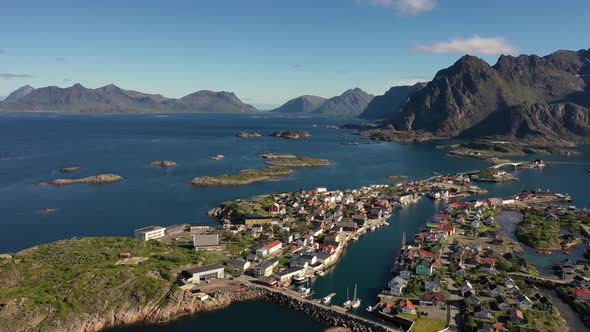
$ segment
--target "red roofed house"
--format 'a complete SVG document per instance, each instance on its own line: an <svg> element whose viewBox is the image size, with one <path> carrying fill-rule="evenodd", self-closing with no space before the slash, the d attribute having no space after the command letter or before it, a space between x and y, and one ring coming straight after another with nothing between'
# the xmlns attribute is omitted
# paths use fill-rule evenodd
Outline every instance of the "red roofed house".
<svg viewBox="0 0 590 332"><path fill-rule="evenodd" d="M454 226L450 224L445 224L447 225L443 225L440 229L441 231L447 233L445 234L449 235L449 236L454 234L455 232L455 228Z"/></svg>
<svg viewBox="0 0 590 332"><path fill-rule="evenodd" d="M290 251L292 253L294 253L301 250L302 248L302 246L298 245L293 247L292 247Z"/></svg>
<svg viewBox="0 0 590 332"><path fill-rule="evenodd" d="M420 250L419 253L420 258L427 259L432 259L434 256L435 255L431 252L426 251L422 250Z"/></svg>
<svg viewBox="0 0 590 332"><path fill-rule="evenodd" d="M449 215L445 214L435 214L433 218L433 220L434 222L447 223L449 222Z"/></svg>
<svg viewBox="0 0 590 332"><path fill-rule="evenodd" d="M282 243L280 240L276 240L270 243L265 246L268 249L268 253L271 254L281 249L282 247Z"/></svg>
<svg viewBox="0 0 590 332"><path fill-rule="evenodd" d="M446 206L453 208L464 207L469 205L469 203L467 202L454 202L450 203Z"/></svg>
<svg viewBox="0 0 590 332"><path fill-rule="evenodd" d="M398 306L398 307L401 312L405 314L416 314L416 311L414 306L410 300L405 299L401 301L400 302Z"/></svg>
<svg viewBox="0 0 590 332"><path fill-rule="evenodd" d="M582 300L590 300L590 291L579 288L574 288L574 294L577 299Z"/></svg>
<svg viewBox="0 0 590 332"><path fill-rule="evenodd" d="M420 299L420 305L432 305L436 306L440 304L444 304L445 298L444 294L440 293L425 292L423 295Z"/></svg>
<svg viewBox="0 0 590 332"><path fill-rule="evenodd" d="M279 214L280 210L280 208L279 204L275 203L270 206L269 211L272 214Z"/></svg>

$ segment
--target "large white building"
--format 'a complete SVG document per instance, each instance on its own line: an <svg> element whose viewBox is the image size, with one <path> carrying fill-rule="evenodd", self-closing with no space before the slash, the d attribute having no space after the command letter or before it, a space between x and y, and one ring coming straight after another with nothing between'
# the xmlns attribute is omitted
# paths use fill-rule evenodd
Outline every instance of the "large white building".
<svg viewBox="0 0 590 332"><path fill-rule="evenodd" d="M178 277L179 282L184 285L189 284L197 284L206 281L214 279L219 279L224 278L225 274L223 266L218 265L207 265L186 270L182 271Z"/></svg>
<svg viewBox="0 0 590 332"><path fill-rule="evenodd" d="M143 240L146 241L153 239L157 239L165 236L165 234L166 228L152 225L152 226L145 227L134 231L134 236Z"/></svg>

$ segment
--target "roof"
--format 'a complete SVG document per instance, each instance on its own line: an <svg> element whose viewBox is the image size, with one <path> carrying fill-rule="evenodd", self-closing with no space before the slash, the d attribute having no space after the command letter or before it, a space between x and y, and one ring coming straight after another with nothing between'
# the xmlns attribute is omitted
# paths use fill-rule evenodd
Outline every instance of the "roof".
<svg viewBox="0 0 590 332"><path fill-rule="evenodd" d="M150 226L149 226L135 230L135 232L148 232L158 230L165 230L165 228L160 226L152 225Z"/></svg>
<svg viewBox="0 0 590 332"><path fill-rule="evenodd" d="M275 265L276 264L278 264L279 260L278 258L274 258L259 265L259 268L264 269L266 269Z"/></svg>
<svg viewBox="0 0 590 332"><path fill-rule="evenodd" d="M204 235L196 234L194 235L193 236L193 245L196 247L219 246L219 235L217 234L206 234Z"/></svg>
<svg viewBox="0 0 590 332"><path fill-rule="evenodd" d="M579 288L574 288L574 290L573 290L576 295L585 296L590 296L590 291Z"/></svg>
<svg viewBox="0 0 590 332"><path fill-rule="evenodd" d="M520 319L524 319L523 316L523 312L518 309L511 309L510 312L510 316L514 318L515 317Z"/></svg>
<svg viewBox="0 0 590 332"><path fill-rule="evenodd" d="M423 298L426 300L430 300L435 299L438 301L444 301L445 299L445 298L444 294L440 293L424 293Z"/></svg>
<svg viewBox="0 0 590 332"><path fill-rule="evenodd" d="M266 248L270 249L275 247L279 245L282 245L282 242L280 240L276 240L266 245Z"/></svg>
<svg viewBox="0 0 590 332"><path fill-rule="evenodd" d="M214 265L209 265L197 267L185 270L183 273L186 272L192 275L195 274L214 270L223 269L223 267L217 264L212 264Z"/></svg>
<svg viewBox="0 0 590 332"><path fill-rule="evenodd" d="M407 307L413 310L415 310L415 308L413 304L410 300L405 299L400 302L399 306L403 308L403 307Z"/></svg>

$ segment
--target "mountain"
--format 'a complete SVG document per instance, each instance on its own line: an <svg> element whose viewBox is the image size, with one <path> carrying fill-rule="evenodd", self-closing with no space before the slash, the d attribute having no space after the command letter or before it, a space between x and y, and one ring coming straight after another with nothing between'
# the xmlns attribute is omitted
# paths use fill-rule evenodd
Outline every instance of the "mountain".
<svg viewBox="0 0 590 332"><path fill-rule="evenodd" d="M201 90L178 99L164 101L164 104L169 105L174 111L191 111L210 112L231 113L254 112L257 110L251 105L243 103L233 92L224 92L226 91L217 92L206 90Z"/></svg>
<svg viewBox="0 0 590 332"><path fill-rule="evenodd" d="M590 104L590 50L570 51L561 50L543 57L535 55L501 56L495 65L491 66L483 60L469 55L464 56L451 66L438 72L426 86L412 94L399 113L393 115L392 124L396 130L426 131L440 136L455 137L500 136L510 138L548 135L552 137L570 137L587 138L587 121Z"/></svg>
<svg viewBox="0 0 590 332"><path fill-rule="evenodd" d="M290 100L281 106L271 111L271 112L282 113L309 113L314 111L324 104L327 99L322 97L310 95L303 95Z"/></svg>
<svg viewBox="0 0 590 332"><path fill-rule="evenodd" d="M35 89L33 87L29 85L24 85L26 86L21 87L10 94L4 99L4 102L12 102L17 100L22 97L23 97Z"/></svg>
<svg viewBox="0 0 590 332"><path fill-rule="evenodd" d="M347 117L354 117L360 115L374 97L373 95L367 93L359 88L352 89L349 89L339 96L333 97L327 100L318 108L311 113L320 114L334 114Z"/></svg>
<svg viewBox="0 0 590 332"><path fill-rule="evenodd" d="M178 99L167 98L158 94L148 94L136 91L122 89L112 84L94 89L86 88L80 84L76 84L67 88L52 86L36 89L17 99L7 100L0 103L0 110L23 111L40 111L82 113L109 113L132 112L233 112L251 112L255 111L254 107L243 103L232 92L199 91Z"/></svg>
<svg viewBox="0 0 590 332"><path fill-rule="evenodd" d="M427 85L425 84L427 83L421 82L411 86L396 86L391 88L383 95L374 97L359 116L360 118L372 120L393 118L398 113L408 100L410 96L420 89Z"/></svg>

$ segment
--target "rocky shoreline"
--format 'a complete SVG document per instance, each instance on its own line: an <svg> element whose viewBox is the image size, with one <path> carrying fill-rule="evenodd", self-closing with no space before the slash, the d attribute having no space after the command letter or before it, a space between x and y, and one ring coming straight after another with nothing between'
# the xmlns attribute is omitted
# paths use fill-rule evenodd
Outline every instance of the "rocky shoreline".
<svg viewBox="0 0 590 332"><path fill-rule="evenodd" d="M174 167L178 164L176 162L167 160L156 160L158 161L153 161L148 164L151 166L170 167Z"/></svg>
<svg viewBox="0 0 590 332"><path fill-rule="evenodd" d="M279 137L289 139L295 139L306 138L311 137L311 135L308 131L302 130L288 130L286 131L277 131L270 134L271 136L275 137Z"/></svg>
<svg viewBox="0 0 590 332"><path fill-rule="evenodd" d="M55 186L59 186L75 184L104 184L118 182L124 178L116 174L112 174L106 173L108 174L102 174L76 179L57 179L47 182L39 183L38 186L48 186L50 185Z"/></svg>

